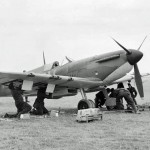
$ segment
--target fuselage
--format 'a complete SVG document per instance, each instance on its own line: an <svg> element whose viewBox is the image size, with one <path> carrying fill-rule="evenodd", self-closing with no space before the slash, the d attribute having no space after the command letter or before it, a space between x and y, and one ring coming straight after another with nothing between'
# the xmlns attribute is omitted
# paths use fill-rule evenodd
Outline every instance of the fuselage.
<svg viewBox="0 0 150 150"><path fill-rule="evenodd" d="M112 52L101 55L99 55L91 57L77 61L71 62L66 64L62 66L57 67L51 70L51 74L55 73L55 75L59 75L75 77L90 78L98 78L103 81L105 82L105 78L106 80L108 76L112 74L116 71L115 76L111 77L113 79L109 79L109 82L111 82L118 79L122 77L127 73L130 72L133 67L133 66L128 63L127 60L126 54L124 51L120 50L121 51ZM122 66L125 66L121 72L120 71L120 70Z"/></svg>
<svg viewBox="0 0 150 150"><path fill-rule="evenodd" d="M118 50L118 51L106 53L101 55L98 55L80 60L71 62L68 62L68 63L61 66L55 66L56 64L56 62L49 64L47 64L27 72L37 73L54 75L58 75L74 77L89 78L98 79L102 81L103 81L104 85L108 85L112 83L114 81L124 76L133 69L133 64L135 63L141 59L141 52L133 50L130 50L133 54L129 56L127 55L125 51L121 50ZM135 62L134 63L134 57L135 55L137 59L135 59L137 61ZM5 95L7 95L6 92ZM1 93L0 95L1 97Z"/></svg>

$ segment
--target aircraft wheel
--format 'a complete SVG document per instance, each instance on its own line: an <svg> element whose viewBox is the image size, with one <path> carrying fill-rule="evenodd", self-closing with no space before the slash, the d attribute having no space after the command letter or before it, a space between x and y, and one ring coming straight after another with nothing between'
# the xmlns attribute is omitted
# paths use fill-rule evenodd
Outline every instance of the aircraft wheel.
<svg viewBox="0 0 150 150"><path fill-rule="evenodd" d="M95 103L91 100L89 99L90 102L92 106L91 108L95 108Z"/></svg>
<svg viewBox="0 0 150 150"><path fill-rule="evenodd" d="M85 100L83 99L79 101L77 108L79 110L83 109L94 108L95 106L94 102L91 100Z"/></svg>

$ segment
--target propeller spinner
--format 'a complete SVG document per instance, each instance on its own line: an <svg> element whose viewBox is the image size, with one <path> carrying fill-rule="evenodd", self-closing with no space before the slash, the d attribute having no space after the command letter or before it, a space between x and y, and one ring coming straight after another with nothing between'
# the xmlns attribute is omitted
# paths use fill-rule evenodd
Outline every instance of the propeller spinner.
<svg viewBox="0 0 150 150"><path fill-rule="evenodd" d="M126 51L127 58L128 62L132 65L134 65L134 68L135 80L138 91L141 98L144 98L144 94L142 81L140 73L138 67L137 62L143 57L143 53L139 51L147 36L146 36L140 46L137 50L128 49L123 46L118 42L114 39L113 40L122 48Z"/></svg>

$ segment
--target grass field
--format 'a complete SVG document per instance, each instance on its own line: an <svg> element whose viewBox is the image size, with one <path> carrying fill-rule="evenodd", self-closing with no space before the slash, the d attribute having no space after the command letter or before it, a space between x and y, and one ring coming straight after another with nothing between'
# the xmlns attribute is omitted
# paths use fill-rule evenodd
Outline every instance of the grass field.
<svg viewBox="0 0 150 150"><path fill-rule="evenodd" d="M28 120L19 120L15 119L9 120L0 120L0 150L7 150L11 149L18 150L150 150L150 111L144 111L140 114L125 113L111 112L105 112L103 116L103 120L96 121L87 123L78 123L75 121L76 117L74 114L77 113L76 106L78 102L77 97L73 97L69 98L64 98L60 100L46 100L46 106L49 110L52 109L57 109L61 106L60 110L65 112L58 117L44 118L37 118L33 117ZM0 98L0 116L8 112L17 112L12 98ZM34 98L30 98L30 104L33 105Z"/></svg>

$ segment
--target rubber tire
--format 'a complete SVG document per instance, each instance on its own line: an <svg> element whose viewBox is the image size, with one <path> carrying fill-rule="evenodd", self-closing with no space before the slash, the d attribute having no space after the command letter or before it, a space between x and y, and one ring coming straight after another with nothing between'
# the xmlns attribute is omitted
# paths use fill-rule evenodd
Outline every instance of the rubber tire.
<svg viewBox="0 0 150 150"><path fill-rule="evenodd" d="M91 100L89 98L89 100L91 103L92 107L90 108L95 108L95 103Z"/></svg>
<svg viewBox="0 0 150 150"><path fill-rule="evenodd" d="M95 105L93 101L91 100L87 100L83 99L79 101L77 108L78 110L91 108L95 108Z"/></svg>

